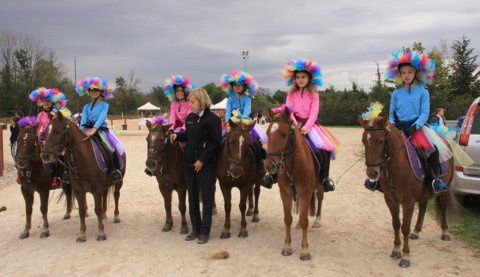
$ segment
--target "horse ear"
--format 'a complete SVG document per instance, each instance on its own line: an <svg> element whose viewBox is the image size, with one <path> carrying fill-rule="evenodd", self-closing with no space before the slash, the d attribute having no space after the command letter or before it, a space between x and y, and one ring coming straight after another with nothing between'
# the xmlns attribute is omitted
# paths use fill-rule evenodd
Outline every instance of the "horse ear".
<svg viewBox="0 0 480 277"><path fill-rule="evenodd" d="M361 115L358 115L358 121L362 127L365 127L365 119L364 121Z"/></svg>
<svg viewBox="0 0 480 277"><path fill-rule="evenodd" d="M247 130L250 131L253 129L256 124L256 120L254 120L247 126Z"/></svg>
<svg viewBox="0 0 480 277"><path fill-rule="evenodd" d="M289 108L286 108L282 114L283 115L281 115L284 120L288 122L289 121L291 120L291 112Z"/></svg>
<svg viewBox="0 0 480 277"><path fill-rule="evenodd" d="M275 115L272 109L270 108L268 108L267 116L270 122L271 121L272 121Z"/></svg>
<svg viewBox="0 0 480 277"><path fill-rule="evenodd" d="M229 120L228 124L229 124L231 128L236 128L239 126L237 124L230 119Z"/></svg>
<svg viewBox="0 0 480 277"><path fill-rule="evenodd" d="M59 120L62 121L64 120L64 117L62 113L60 112L58 112L57 115L56 115Z"/></svg>
<svg viewBox="0 0 480 277"><path fill-rule="evenodd" d="M380 122L381 126L385 128L388 126L389 122L387 118L386 117L382 117L382 118Z"/></svg>
<svg viewBox="0 0 480 277"><path fill-rule="evenodd" d="M148 120L146 120L146 125L149 130L151 129L152 125L152 123Z"/></svg>
<svg viewBox="0 0 480 277"><path fill-rule="evenodd" d="M166 132L170 129L173 124L166 124L168 125L163 125L162 128L164 132Z"/></svg>

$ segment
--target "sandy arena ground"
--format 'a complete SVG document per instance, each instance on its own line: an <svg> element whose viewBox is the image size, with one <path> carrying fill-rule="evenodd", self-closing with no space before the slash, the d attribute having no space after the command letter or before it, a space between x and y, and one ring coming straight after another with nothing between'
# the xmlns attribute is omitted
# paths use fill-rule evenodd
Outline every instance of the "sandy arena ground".
<svg viewBox="0 0 480 277"><path fill-rule="evenodd" d="M216 195L219 213L214 217L210 243L203 245L184 241L184 236L179 234L180 216L178 209L174 208L174 228L170 233L160 232L165 216L163 201L155 179L143 174L146 155L145 131L135 129L116 133L127 148L127 171L120 201L121 224L112 224L114 203L110 203L105 229L108 239L104 242L96 242L96 218L93 212L93 199L89 195L90 216L87 220L87 242L81 245L75 242L79 227L78 211L74 209L72 219L66 221L62 220L66 206L56 203L57 190L49 207L50 237L41 240L39 226L41 219L38 194L35 200L31 234L30 238L23 240L17 239L24 227L25 215L24 201L19 188L15 181L16 173L9 153L8 140L9 132L4 132L4 144L6 164L5 176L0 178L0 206L6 206L8 210L0 213L0 276L110 275L115 276L163 275L250 276L306 275L327 276L442 276L447 275L480 276L480 252L467 246L454 236L451 242L440 241L441 230L431 216L427 215L421 240L411 241L411 269L401 269L398 265L398 260L392 260L389 256L393 246L393 232L391 226L391 218L381 193L368 191L363 186L365 175L362 161L345 175L337 185L336 191L326 194L323 207L322 228L308 230L312 261L304 262L299 260L301 234L299 230L293 230L294 255L285 258L281 254L284 236L283 211L277 186L270 190L262 189L260 200L260 223L248 223L249 238L242 239L237 237L240 220L238 206L238 189L233 192L232 225L232 237L227 240L219 240L224 221L223 199L219 188ZM361 129L349 128L331 128L343 145L336 161L332 163L331 175L334 180L353 163L358 159L361 152ZM228 251L231 258L224 260L212 260L207 257L220 251ZM174 195L174 207L179 203Z"/></svg>

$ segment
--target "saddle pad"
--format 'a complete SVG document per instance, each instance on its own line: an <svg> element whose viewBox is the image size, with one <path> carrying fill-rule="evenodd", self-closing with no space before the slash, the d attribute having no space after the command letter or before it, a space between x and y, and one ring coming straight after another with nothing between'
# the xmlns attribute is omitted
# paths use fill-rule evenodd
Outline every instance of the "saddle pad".
<svg viewBox="0 0 480 277"><path fill-rule="evenodd" d="M421 181L423 181L424 180L426 175L425 170L420 159L417 154L413 146L409 140L404 134L403 136L407 151L407 155L409 159L409 162L416 178ZM441 171L439 176L437 177L441 177L445 175L448 169L448 165L445 161L440 164L441 168Z"/></svg>
<svg viewBox="0 0 480 277"><path fill-rule="evenodd" d="M96 162L99 169L104 173L106 173L108 170L107 162L105 160L97 144L94 140L91 139L89 140L92 146Z"/></svg>

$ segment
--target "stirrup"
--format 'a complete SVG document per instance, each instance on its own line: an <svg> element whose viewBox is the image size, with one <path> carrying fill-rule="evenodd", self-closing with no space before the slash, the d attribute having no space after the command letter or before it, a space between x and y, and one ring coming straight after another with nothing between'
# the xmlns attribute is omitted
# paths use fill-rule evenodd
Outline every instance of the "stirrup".
<svg viewBox="0 0 480 277"><path fill-rule="evenodd" d="M448 188L446 184L443 180L444 179L439 178L435 178L432 182L431 184L434 194L437 194L443 192L448 191Z"/></svg>
<svg viewBox="0 0 480 277"><path fill-rule="evenodd" d="M364 184L366 188L373 192L376 190L381 191L380 188L379 182L377 181L372 180L374 179L368 179L367 177Z"/></svg>
<svg viewBox="0 0 480 277"><path fill-rule="evenodd" d="M122 174L120 170L117 169L113 171L111 175L114 183L115 183L119 182L123 180L123 178Z"/></svg>
<svg viewBox="0 0 480 277"><path fill-rule="evenodd" d="M327 178L323 180L322 184L324 188L324 191L327 192L334 191L335 189L335 185L332 179L331 178Z"/></svg>
<svg viewBox="0 0 480 277"><path fill-rule="evenodd" d="M275 173L274 175L270 174L266 174L263 179L263 182L260 184L264 187L270 189L274 186L272 185L277 182Z"/></svg>

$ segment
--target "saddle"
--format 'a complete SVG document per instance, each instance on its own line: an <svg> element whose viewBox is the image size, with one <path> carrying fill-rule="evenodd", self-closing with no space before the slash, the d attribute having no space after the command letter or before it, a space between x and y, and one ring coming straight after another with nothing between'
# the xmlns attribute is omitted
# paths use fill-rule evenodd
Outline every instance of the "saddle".
<svg viewBox="0 0 480 277"><path fill-rule="evenodd" d="M408 159L413 172L417 180L424 181L427 175L426 170L426 160L419 157L419 154L408 138L402 133L404 142L406 146ZM437 177L442 177L447 173L448 167L447 162L440 162L440 173ZM424 154L420 156L425 156ZM417 150L420 151L422 150Z"/></svg>
<svg viewBox="0 0 480 277"><path fill-rule="evenodd" d="M112 171L115 167L113 158L114 159L113 155L117 155L118 160L120 164L120 168L124 167L122 158L116 150L113 154L98 135L93 135L89 141L91 142L96 162L98 167L103 173L107 173Z"/></svg>

